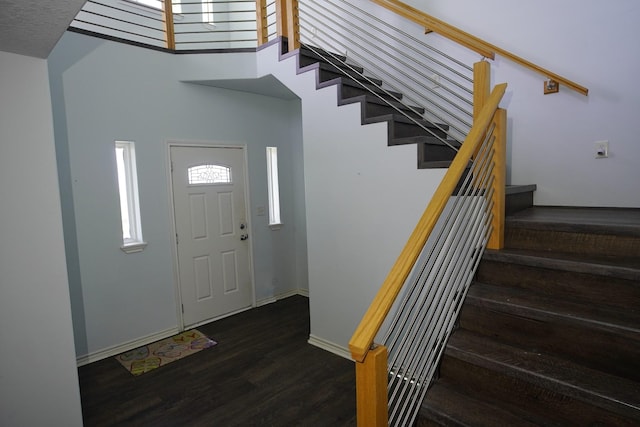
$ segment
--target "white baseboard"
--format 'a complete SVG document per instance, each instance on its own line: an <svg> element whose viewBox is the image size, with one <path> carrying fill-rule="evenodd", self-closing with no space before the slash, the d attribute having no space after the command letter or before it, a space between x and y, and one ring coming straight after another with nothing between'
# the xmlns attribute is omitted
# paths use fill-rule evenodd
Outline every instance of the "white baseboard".
<svg viewBox="0 0 640 427"><path fill-rule="evenodd" d="M309 294L308 290L304 289L296 289L290 291L267 298L256 301L256 307L259 307L276 302L283 299L296 295L300 295L308 298Z"/></svg>
<svg viewBox="0 0 640 427"><path fill-rule="evenodd" d="M78 367L94 362L105 359L136 348L152 343L156 341L170 337L179 333L179 329L176 327L163 331L121 344L110 347L82 356L77 357L76 361Z"/></svg>
<svg viewBox="0 0 640 427"><path fill-rule="evenodd" d="M350 351L346 348L331 342L315 336L311 334L309 337L308 342L310 344L337 355L349 360L352 360Z"/></svg>

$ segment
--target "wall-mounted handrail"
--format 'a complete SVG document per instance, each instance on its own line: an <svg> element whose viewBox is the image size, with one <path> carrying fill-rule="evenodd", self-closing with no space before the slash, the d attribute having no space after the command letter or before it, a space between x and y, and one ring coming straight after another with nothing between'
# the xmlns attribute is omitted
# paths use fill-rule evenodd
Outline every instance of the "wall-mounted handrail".
<svg viewBox="0 0 640 427"><path fill-rule="evenodd" d="M586 96L588 95L588 89L570 80L533 63L512 53L498 47L434 17L429 15L398 0L371 0L375 3L424 27L428 31L433 31L474 51L487 58L494 59L496 54L500 55L508 59L545 76L545 77L570 88Z"/></svg>
<svg viewBox="0 0 640 427"><path fill-rule="evenodd" d="M454 160L396 261L354 333L349 343L350 351L353 359L358 362L362 362L370 349L378 332L402 288L436 223L464 172L478 145L492 120L499 103L506 90L506 83L496 85Z"/></svg>

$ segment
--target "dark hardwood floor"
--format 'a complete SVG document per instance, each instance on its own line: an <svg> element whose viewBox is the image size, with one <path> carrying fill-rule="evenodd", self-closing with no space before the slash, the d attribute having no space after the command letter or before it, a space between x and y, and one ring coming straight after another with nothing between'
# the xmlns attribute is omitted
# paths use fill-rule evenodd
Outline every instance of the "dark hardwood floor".
<svg viewBox="0 0 640 427"><path fill-rule="evenodd" d="M199 327L200 331L218 342L216 346L137 377L132 376L113 357L81 367L79 373L84 422L87 426L355 426L355 374L352 362L308 344L309 326L308 298L294 296L286 299Z"/></svg>

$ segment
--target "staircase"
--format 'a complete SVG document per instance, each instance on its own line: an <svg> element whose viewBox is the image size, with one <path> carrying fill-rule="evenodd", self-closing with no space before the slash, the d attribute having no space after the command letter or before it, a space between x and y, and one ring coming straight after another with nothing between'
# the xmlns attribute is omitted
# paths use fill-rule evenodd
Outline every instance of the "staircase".
<svg viewBox="0 0 640 427"><path fill-rule="evenodd" d="M585 209L532 207L512 214L507 218L504 251L486 251L459 317L458 327L450 339L440 366L439 378L432 386L420 411L417 426L636 426L640 425L640 209Z"/></svg>
<svg viewBox="0 0 640 427"><path fill-rule="evenodd" d="M551 425L640 426L640 210L610 209L571 209L532 207L532 192L536 186L507 187L505 250L486 252L459 316L457 329L448 343L440 365L438 380L432 385L420 410L417 426L546 426ZM296 56L298 74L315 71L317 89L333 85L338 87L337 105L361 103L361 124L387 122L388 145L417 144L419 168L449 167L456 152L439 138L446 139L447 126L422 120L423 108L401 104L402 94L386 91L382 81L364 76L361 68L327 60L325 53L304 47L281 57Z"/></svg>
<svg viewBox="0 0 640 427"><path fill-rule="evenodd" d="M457 152L450 147L458 148L460 143L447 137L446 132L449 127L445 124L435 124L423 119L424 107L405 105L402 101L403 94L385 89L382 81L373 77L366 76L365 71L356 65L342 63L347 61L344 56L326 52L314 47L302 46L299 50L292 52L297 57L297 74L316 71L316 88L318 89L334 85L338 87L337 105L361 103L361 125L386 122L388 130L388 146L416 144L418 148L417 155L417 167L421 169L448 167ZM282 47L286 52L286 40ZM284 53L283 58L289 55ZM446 140L446 144L441 141Z"/></svg>

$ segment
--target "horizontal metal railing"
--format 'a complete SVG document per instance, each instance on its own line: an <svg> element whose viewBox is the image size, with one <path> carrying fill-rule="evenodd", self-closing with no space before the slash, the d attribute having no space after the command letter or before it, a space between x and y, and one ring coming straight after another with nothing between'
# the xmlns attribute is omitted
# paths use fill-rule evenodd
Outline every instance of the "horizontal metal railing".
<svg viewBox="0 0 640 427"><path fill-rule="evenodd" d="M478 116L475 123L394 265L353 335L349 345L356 364L358 391L358 424L369 426L401 426L412 425L435 372L446 343L483 252L498 230L494 223L503 221L504 160L506 148L506 111L497 108L506 88L506 84L500 84L494 89ZM384 337L380 346L374 345L374 338L381 333ZM381 353L386 370L382 371L378 366Z"/></svg>
<svg viewBox="0 0 640 427"><path fill-rule="evenodd" d="M306 48L313 50L328 61L353 73L357 72L353 64L364 68L366 73L362 77L363 87L370 87L373 82L365 78L372 75L385 81L382 87L386 92L385 96L378 97L397 110L396 112L421 127L435 139L456 149L471 127L473 115L473 67L445 53L402 29L405 25L392 25L377 16L382 8L375 5L365 10L345 0L306 0L299 3L300 40ZM426 122L414 119L419 113ZM425 109L423 115L414 105ZM402 99L392 93L402 93Z"/></svg>
<svg viewBox="0 0 640 427"><path fill-rule="evenodd" d="M253 48L257 46L256 28L256 0L233 0L231 1L189 1L173 2L174 7L180 5L182 11L178 14L174 14L174 22L176 50L193 50L229 48Z"/></svg>
<svg viewBox="0 0 640 427"><path fill-rule="evenodd" d="M436 225L437 231L429 239L404 287L404 294L386 335L382 341L388 350L388 403L389 425L398 426L412 425L436 370L442 353L485 247L491 230L493 186L495 126L491 126L468 172L456 192L451 196L444 213Z"/></svg>
<svg viewBox="0 0 640 427"><path fill-rule="evenodd" d="M160 9L137 3L111 0L88 0L69 26L73 29L78 29L123 39L155 47L166 47L166 41L163 16Z"/></svg>
<svg viewBox="0 0 640 427"><path fill-rule="evenodd" d="M180 51L203 51L221 49L234 49L257 48L256 0L228 0L224 1L210 0L172 0L88 0L71 24L70 28L99 34L159 48ZM271 17L272 25L275 26L275 18ZM170 8L171 14L166 14ZM271 9L276 9L272 4Z"/></svg>

